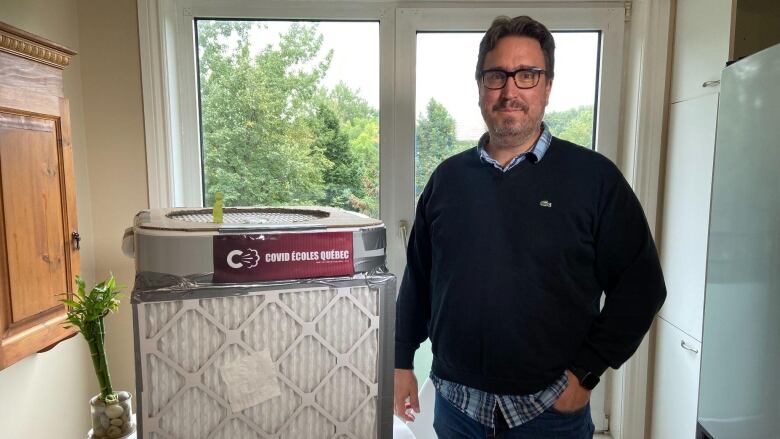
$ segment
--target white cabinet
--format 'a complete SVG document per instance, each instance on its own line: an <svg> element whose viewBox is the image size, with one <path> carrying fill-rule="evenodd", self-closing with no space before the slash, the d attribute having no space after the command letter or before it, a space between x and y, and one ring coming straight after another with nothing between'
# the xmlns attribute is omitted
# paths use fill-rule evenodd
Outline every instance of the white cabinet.
<svg viewBox="0 0 780 439"><path fill-rule="evenodd" d="M651 427L651 439L691 439L695 438L701 344L660 317L656 322L656 360Z"/></svg>
<svg viewBox="0 0 780 439"><path fill-rule="evenodd" d="M711 81L719 81L722 70L729 59L732 23L732 0L677 0L676 9L671 92L671 102L677 102L718 90L717 84Z"/></svg>
<svg viewBox="0 0 780 439"><path fill-rule="evenodd" d="M707 350L707 340L703 340L702 331L712 179L721 72L733 55L743 56L780 42L780 32L776 25L780 12L776 0L676 0L668 133L664 180L660 237L658 244L668 292L667 299L657 321L652 402L651 438L684 439L695 437L699 381L699 354L685 349L681 342L697 351L701 344Z"/></svg>
<svg viewBox="0 0 780 439"><path fill-rule="evenodd" d="M668 293L666 301L659 315L697 340L701 341L708 231L718 98L717 92L670 105L663 206L662 229L659 245L662 266Z"/></svg>

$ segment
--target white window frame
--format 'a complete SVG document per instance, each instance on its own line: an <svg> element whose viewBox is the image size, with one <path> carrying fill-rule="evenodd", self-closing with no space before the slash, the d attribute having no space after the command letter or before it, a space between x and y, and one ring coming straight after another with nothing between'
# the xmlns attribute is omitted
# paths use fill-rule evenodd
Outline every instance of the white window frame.
<svg viewBox="0 0 780 439"><path fill-rule="evenodd" d="M196 66L193 26L193 17L223 18L250 17L285 19L367 20L379 22L380 42L380 215L388 229L388 254L403 255L402 224L412 222L414 210L414 56L415 32L405 32L414 28L428 30L481 30L497 15L531 15L555 30L600 30L602 34L602 52L599 80L599 113L597 117L597 149L617 163L632 182L639 181L642 191L653 191L658 181L655 161L636 160L642 153L638 143L624 140L644 131L640 126L629 127L620 118L621 109L632 97L622 95L624 26L626 10L631 8L630 1L544 0L531 1L451 2L433 0L422 2L343 1L163 0L138 0L139 38L142 71L149 199L149 207L200 206L202 194ZM655 97L661 87L647 87L642 83L629 93L647 97L645 90L655 93L647 101L656 106L664 101ZM389 260L389 267L399 273L405 263ZM643 384L638 381L629 385L642 393ZM642 370L648 365L644 357L636 366ZM647 216L655 216L655 203ZM623 136L623 146L619 145L619 135ZM622 403L635 403L631 397ZM650 40L646 35L637 40Z"/></svg>

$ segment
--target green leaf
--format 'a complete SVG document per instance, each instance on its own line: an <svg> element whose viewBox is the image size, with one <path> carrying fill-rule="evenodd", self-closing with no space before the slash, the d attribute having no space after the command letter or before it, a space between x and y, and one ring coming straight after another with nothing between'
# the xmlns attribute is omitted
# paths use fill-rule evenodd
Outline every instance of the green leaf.
<svg viewBox="0 0 780 439"><path fill-rule="evenodd" d="M64 299L60 301L70 307L75 309L78 308L79 308L80 304L73 300L66 299Z"/></svg>

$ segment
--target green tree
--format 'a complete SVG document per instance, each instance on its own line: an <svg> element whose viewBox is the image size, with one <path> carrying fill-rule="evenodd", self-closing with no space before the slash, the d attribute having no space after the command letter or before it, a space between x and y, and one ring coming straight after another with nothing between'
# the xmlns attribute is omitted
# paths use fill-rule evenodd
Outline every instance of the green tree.
<svg viewBox="0 0 780 439"><path fill-rule="evenodd" d="M318 105L316 118L313 123L313 132L318 134L312 147L316 150L321 150L330 163L326 169L323 177L324 185L324 193L319 202L332 206L348 209L353 209L351 202L354 198L359 198L363 196L360 178L361 170L355 159L347 134L343 132L335 111L325 101Z"/></svg>
<svg viewBox="0 0 780 439"><path fill-rule="evenodd" d="M593 106L581 106L567 110L558 112L550 112L546 114L544 119L552 134L558 137L588 148L592 148L593 118Z"/></svg>
<svg viewBox="0 0 780 439"><path fill-rule="evenodd" d="M415 156L416 161L415 172L415 192L418 197L433 172L439 163L456 152L456 127L455 120L441 103L431 98L426 107L425 114L418 117L416 131Z"/></svg>
<svg viewBox="0 0 780 439"><path fill-rule="evenodd" d="M249 40L250 23L234 21L199 22L200 73L204 168L207 206L212 204L215 192L222 191L226 205L281 204L314 204L322 198L325 189L324 174L332 165L322 148L315 145L316 135L311 129L318 112L310 98L317 92L330 63L332 51L318 58L323 39L312 25L293 24L286 33L280 36L278 47L268 45L255 56L251 55Z"/></svg>
<svg viewBox="0 0 780 439"><path fill-rule="evenodd" d="M352 167L356 170L359 176L359 189L352 190L349 196L349 208L376 218L379 218L379 116L377 110L368 104L359 94L359 90L352 90L344 82L338 82L332 90L322 90L319 99L328 103L338 118L342 132L346 134L351 152Z"/></svg>

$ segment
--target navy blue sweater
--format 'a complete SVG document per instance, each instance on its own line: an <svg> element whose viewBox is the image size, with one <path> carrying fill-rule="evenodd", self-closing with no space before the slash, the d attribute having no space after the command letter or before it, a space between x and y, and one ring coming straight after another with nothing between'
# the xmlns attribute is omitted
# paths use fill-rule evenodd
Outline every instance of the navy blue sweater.
<svg viewBox="0 0 780 439"><path fill-rule="evenodd" d="M434 374L444 379L497 394L529 394L546 388L573 364L600 375L608 367L618 368L635 351L664 300L666 293L657 253L642 208L620 171L607 159L597 153L554 137L549 149L539 163L527 160L505 173L480 161L476 147L445 160L434 172L420 198L408 248L406 268L396 305L395 368L411 369L415 350L429 336L432 342ZM599 312L600 293L606 294L605 307Z"/></svg>

